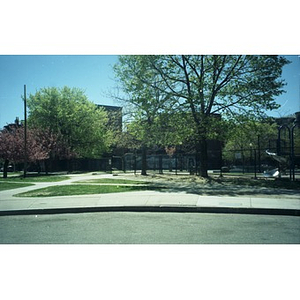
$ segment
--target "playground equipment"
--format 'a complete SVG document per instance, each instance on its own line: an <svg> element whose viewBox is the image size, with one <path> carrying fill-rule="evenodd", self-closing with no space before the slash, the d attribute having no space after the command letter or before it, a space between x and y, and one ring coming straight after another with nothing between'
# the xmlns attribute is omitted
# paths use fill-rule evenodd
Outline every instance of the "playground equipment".
<svg viewBox="0 0 300 300"><path fill-rule="evenodd" d="M286 166L288 162L288 160L284 157L277 155L276 153L270 152L267 150L266 149L266 154L268 154L270 156L279 163L281 167L280 170L284 169L283 168L283 166ZM280 176L282 172L278 170L280 169L278 168L276 168L268 171L264 171L264 174L262 174L266 177L272 177L276 178L280 177Z"/></svg>
<svg viewBox="0 0 300 300"><path fill-rule="evenodd" d="M263 176L268 178L272 177L274 178L278 178L280 174L278 168L276 168L268 171L264 171Z"/></svg>
<svg viewBox="0 0 300 300"><path fill-rule="evenodd" d="M300 127L300 111L295 113L296 118L295 118L292 126L290 128L288 125L284 124L279 127L278 128L277 151L277 153L272 153L267 150L266 153L279 163L279 168L266 172L271 177L280 177L283 172L289 167L290 175L290 180L295 181L295 150L294 131L296 127ZM287 129L289 143L288 146L288 151L282 152L281 145L281 131L285 129L286 131ZM288 155L289 159L282 156L283 155Z"/></svg>
<svg viewBox="0 0 300 300"><path fill-rule="evenodd" d="M275 153L270 152L267 150L266 149L266 153L270 156L275 160L282 164L286 164L287 163L287 159L284 157L280 156Z"/></svg>

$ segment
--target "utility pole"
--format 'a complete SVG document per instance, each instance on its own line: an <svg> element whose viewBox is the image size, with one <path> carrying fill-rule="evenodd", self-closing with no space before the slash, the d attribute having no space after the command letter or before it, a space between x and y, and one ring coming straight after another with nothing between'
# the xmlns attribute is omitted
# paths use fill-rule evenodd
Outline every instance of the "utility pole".
<svg viewBox="0 0 300 300"><path fill-rule="evenodd" d="M24 178L26 177L27 167L27 111L26 94L26 85L24 85L24 174Z"/></svg>

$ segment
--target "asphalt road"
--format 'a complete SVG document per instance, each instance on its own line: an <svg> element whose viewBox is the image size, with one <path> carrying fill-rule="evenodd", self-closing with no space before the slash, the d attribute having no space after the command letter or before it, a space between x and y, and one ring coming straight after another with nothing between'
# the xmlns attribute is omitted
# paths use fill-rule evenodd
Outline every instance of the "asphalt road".
<svg viewBox="0 0 300 300"><path fill-rule="evenodd" d="M0 243L5 244L111 244L211 244L281 244L300 244L300 218L292 216L253 215L225 214L179 213L101 212L97 213L68 214L50 215L0 216Z"/></svg>

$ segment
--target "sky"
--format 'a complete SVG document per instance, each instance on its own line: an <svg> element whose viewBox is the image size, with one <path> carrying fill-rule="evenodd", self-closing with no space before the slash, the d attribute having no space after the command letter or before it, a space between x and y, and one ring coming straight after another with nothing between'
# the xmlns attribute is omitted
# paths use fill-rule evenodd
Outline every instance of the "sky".
<svg viewBox="0 0 300 300"><path fill-rule="evenodd" d="M90 100L96 104L111 105L121 105L107 96L109 90L113 89L116 84L114 80L114 73L112 68L118 59L118 55L0 55L0 128L9 123L12 123L18 117L24 120L24 103L21 97L24 93L24 85L26 85L27 96L34 93L44 87L64 87L62 86L76 87L82 89ZM276 99L278 103L282 105L280 109L271 112L270 115L278 117L290 114L300 110L300 57L296 55L285 56L291 63L283 68L282 76L285 80L287 84L285 88L286 92Z"/></svg>
<svg viewBox="0 0 300 300"><path fill-rule="evenodd" d="M117 61L117 56L111 55L10 55L0 55L0 128L9 123L14 122L16 116L24 120L24 103L21 97L24 95L24 85L26 85L27 96L34 93L40 89L46 87L61 87L66 86L79 88L84 90L89 100L97 104L113 105L117 105L113 100L105 96L111 87L115 86L114 78L112 67Z"/></svg>

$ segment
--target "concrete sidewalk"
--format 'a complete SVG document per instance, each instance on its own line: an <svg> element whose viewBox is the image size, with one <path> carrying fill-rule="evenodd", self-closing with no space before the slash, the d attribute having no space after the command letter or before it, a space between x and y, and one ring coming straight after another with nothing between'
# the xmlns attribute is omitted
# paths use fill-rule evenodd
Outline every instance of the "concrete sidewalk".
<svg viewBox="0 0 300 300"><path fill-rule="evenodd" d="M65 213L95 212L106 211L150 211L197 212L224 213L274 214L300 216L300 198L297 192L294 197L289 194L279 197L267 196L259 197L251 195L235 196L218 196L200 195L184 192L172 192L142 191L121 193L71 196L49 197L15 197L12 195L27 191L48 186L63 185L70 184L78 180L94 178L96 176L87 176L74 176L69 180L60 182L46 183L37 183L33 186L4 191L0 192L0 215L42 214Z"/></svg>

